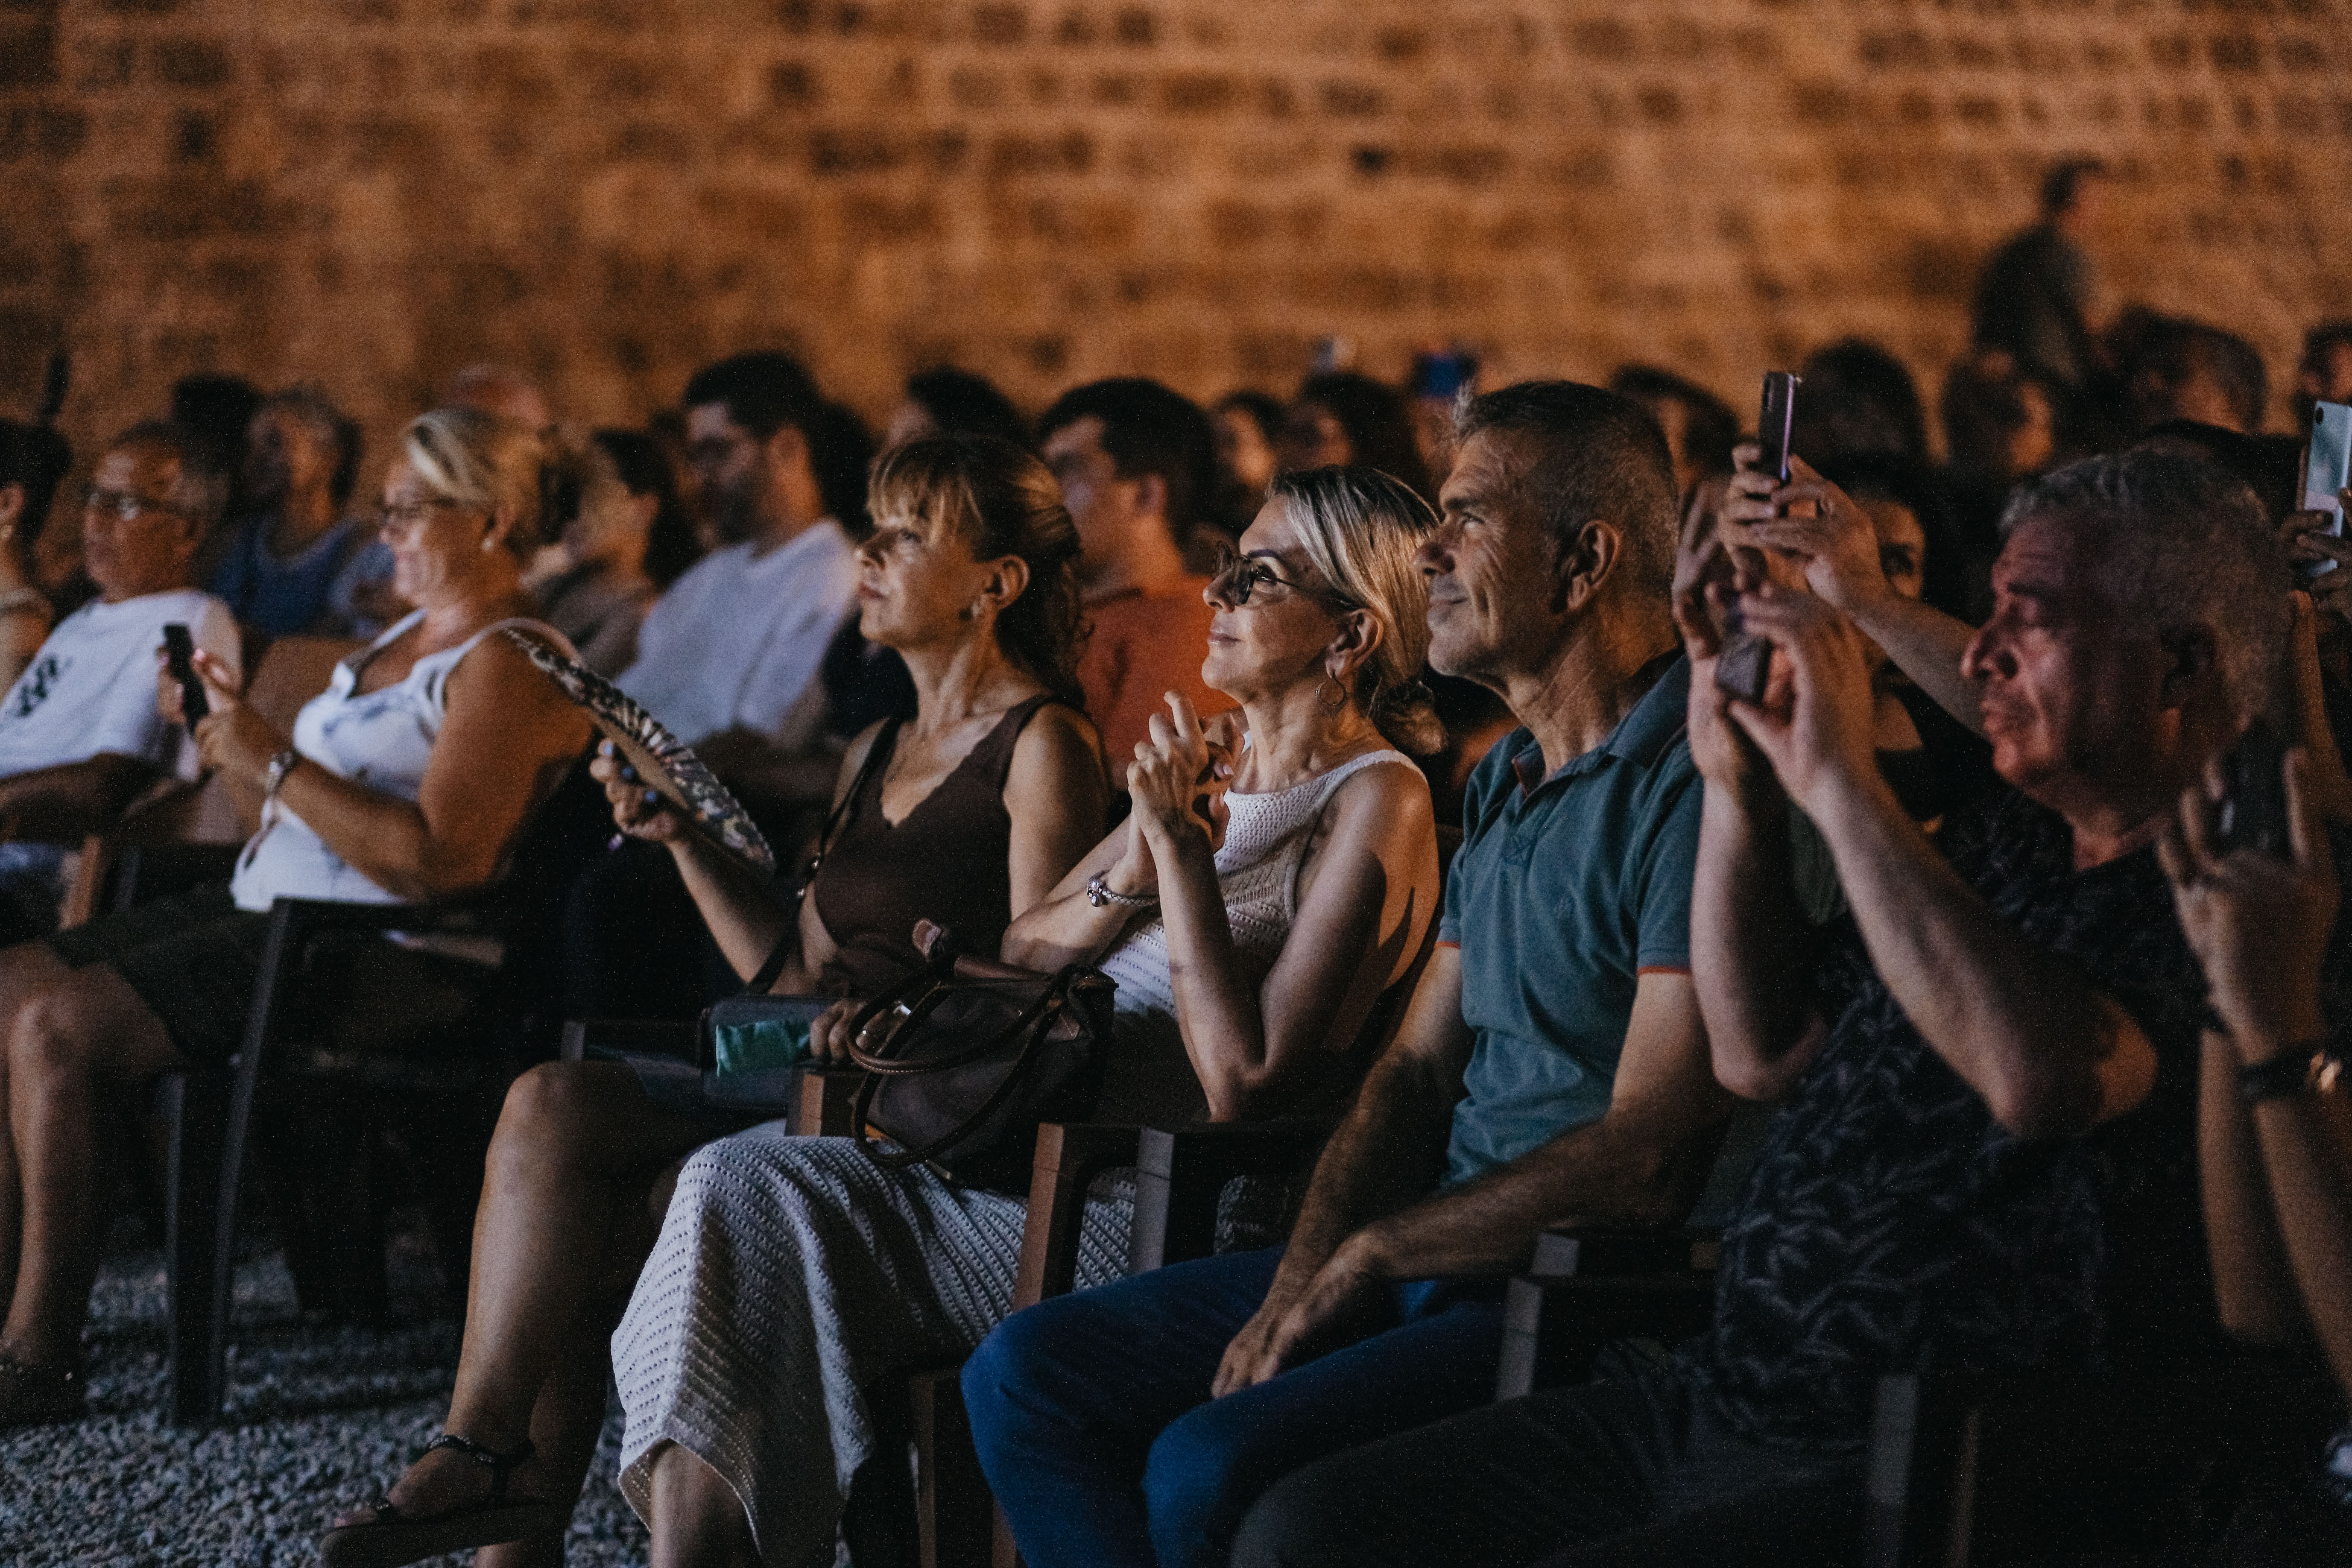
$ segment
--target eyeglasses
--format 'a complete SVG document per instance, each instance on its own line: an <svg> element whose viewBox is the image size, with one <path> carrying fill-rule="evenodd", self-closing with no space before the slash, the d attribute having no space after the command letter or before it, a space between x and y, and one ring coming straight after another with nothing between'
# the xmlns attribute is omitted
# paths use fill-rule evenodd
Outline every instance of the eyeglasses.
<svg viewBox="0 0 2352 1568"><path fill-rule="evenodd" d="M1210 582L1211 589L1237 607L1248 605L1255 590L1260 584L1272 584L1319 602L1339 614L1361 607L1341 594L1285 580L1259 559L1240 555L1228 545L1218 544Z"/></svg>
<svg viewBox="0 0 2352 1568"><path fill-rule="evenodd" d="M133 521L147 512L162 512L185 517L184 509L171 501L142 497L131 491L107 489L92 486L83 493L84 512L95 512L122 522Z"/></svg>
<svg viewBox="0 0 2352 1568"><path fill-rule="evenodd" d="M460 503L447 498L430 498L399 504L378 506L375 513L379 529L407 531L421 524L433 511L457 508Z"/></svg>

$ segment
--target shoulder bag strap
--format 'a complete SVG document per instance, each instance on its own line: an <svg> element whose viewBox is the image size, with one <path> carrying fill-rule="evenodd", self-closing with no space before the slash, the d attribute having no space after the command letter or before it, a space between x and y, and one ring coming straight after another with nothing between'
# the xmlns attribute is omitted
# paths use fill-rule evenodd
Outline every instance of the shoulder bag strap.
<svg viewBox="0 0 2352 1568"><path fill-rule="evenodd" d="M899 721L894 717L885 721L883 729L877 732L848 789L830 810L818 841L818 848L810 859L793 906L794 916L743 993L748 995L766 995L798 946L797 912L844 822L846 812L864 791L878 762L886 755L886 742L893 747Z"/></svg>

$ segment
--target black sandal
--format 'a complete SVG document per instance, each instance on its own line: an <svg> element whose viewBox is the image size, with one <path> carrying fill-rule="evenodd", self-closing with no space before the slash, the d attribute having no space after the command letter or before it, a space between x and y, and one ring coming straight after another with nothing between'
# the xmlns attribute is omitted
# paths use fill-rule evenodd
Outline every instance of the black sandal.
<svg viewBox="0 0 2352 1568"><path fill-rule="evenodd" d="M511 1471L532 1458L536 1448L528 1439L509 1453L502 1454L446 1431L431 1440L417 1456L419 1461L435 1450L448 1449L462 1453L491 1471L490 1490L486 1498L423 1519L402 1513L383 1491L368 1504L375 1519L330 1529L321 1541L320 1558L329 1568L394 1568L452 1552L509 1542L563 1528L571 1511L561 1505L534 1499L507 1497L507 1486Z"/></svg>

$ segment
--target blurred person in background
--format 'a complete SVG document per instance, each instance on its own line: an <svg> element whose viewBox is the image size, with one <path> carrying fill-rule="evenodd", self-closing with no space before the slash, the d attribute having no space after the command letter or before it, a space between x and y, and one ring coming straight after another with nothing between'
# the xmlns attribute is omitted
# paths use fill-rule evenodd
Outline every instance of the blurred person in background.
<svg viewBox="0 0 2352 1568"><path fill-rule="evenodd" d="M2188 419L2247 435L2261 433L2268 395L2267 371L2259 351L2245 339L2203 321L2159 316L2147 322L2120 367L2137 433L2171 420Z"/></svg>
<svg viewBox="0 0 2352 1568"><path fill-rule="evenodd" d="M1214 433L1217 478L1215 496L1205 526L1198 531L1187 553L1188 570L1206 574L1218 557L1217 538L1232 542L1254 521L1277 468L1276 446L1286 413L1280 399L1254 388L1229 392L1213 406L1211 416Z"/></svg>
<svg viewBox="0 0 2352 1568"><path fill-rule="evenodd" d="M1620 366L1608 380L1608 389L1643 405L1659 423L1672 454L1678 493L1686 504L1700 479L1732 472L1733 452L1742 429L1738 415L1712 392L1674 373L1645 364L1635 363Z"/></svg>
<svg viewBox="0 0 2352 1568"><path fill-rule="evenodd" d="M1035 446L1027 422L1010 399L983 376L953 367L941 366L917 373L907 381L904 398L886 426L882 445L887 449L928 434L970 434L992 436L1030 450Z"/></svg>
<svg viewBox="0 0 2352 1568"><path fill-rule="evenodd" d="M225 491L220 517L241 517L251 505L242 485L246 445L252 420L264 400L262 392L245 377L224 374L199 374L180 378L172 388L167 420L195 436L194 460L220 480ZM198 558L198 581L208 580L222 540L207 539Z"/></svg>
<svg viewBox="0 0 2352 1568"><path fill-rule="evenodd" d="M2324 322L2307 331L2299 361L2293 409L2294 430L2299 434L2308 432L2314 403L2321 401L2352 405L2352 318Z"/></svg>
<svg viewBox="0 0 2352 1568"><path fill-rule="evenodd" d="M267 397L249 422L243 468L243 492L250 511L231 518L225 547L209 585L244 626L266 636L349 635L352 622L352 595L371 574L363 559L375 541L374 525L349 510L363 455L362 428L318 387L299 384Z"/></svg>
<svg viewBox="0 0 2352 1568"><path fill-rule="evenodd" d="M2053 166L2043 179L2038 223L2006 244L1990 261L1979 279L1973 305L1972 347L2007 351L2017 363L2074 392L2087 389L2100 363L2095 318L2096 276L2083 244L2103 215L2109 184L2104 165L2095 159L2070 159Z"/></svg>
<svg viewBox="0 0 2352 1568"><path fill-rule="evenodd" d="M187 624L197 645L234 672L240 650L237 627L224 604L194 587L194 557L217 519L224 482L207 462L203 436L166 423L136 425L110 445L100 459L79 518L87 565L100 595L58 623L0 703L0 942L25 941L55 928L65 850L112 821L180 757L180 732L157 712L154 658L167 623Z"/></svg>
<svg viewBox="0 0 2352 1568"><path fill-rule="evenodd" d="M1301 384L1286 415L1277 449L1279 467L1288 472L1329 466L1362 465L1386 472L1433 504L1435 488L1422 455L1411 408L1402 395L1387 384L1352 371L1333 371L1309 375Z"/></svg>
<svg viewBox="0 0 2352 1568"><path fill-rule="evenodd" d="M56 493L72 466L71 449L64 438L48 426L0 419L0 681L12 687L55 622L56 611L41 587L35 562L37 542L47 530Z"/></svg>
<svg viewBox="0 0 2352 1568"><path fill-rule="evenodd" d="M1407 382L1417 449L1433 483L1440 485L1452 466L1454 416L1457 402L1465 391L1475 395L1479 381L1480 359L1460 342L1423 349L1416 353Z"/></svg>
<svg viewBox="0 0 2352 1568"><path fill-rule="evenodd" d="M494 363L478 363L461 369L452 376L443 400L446 406L467 407L509 418L535 431L554 422L548 401L538 384L520 371Z"/></svg>
<svg viewBox="0 0 2352 1568"><path fill-rule="evenodd" d="M1102 735L1112 779L1120 779L1171 691L1181 694L1201 713L1221 712L1231 704L1204 685L1198 651L1206 645L1212 611L1202 596L1207 579L1186 572L1183 557L1213 492L1214 439L1210 420L1194 404L1160 384L1144 378L1113 378L1066 391L1038 420L1045 459L1054 473L1081 539L1079 582L1090 626L1076 667L1088 713Z"/></svg>
<svg viewBox="0 0 2352 1568"><path fill-rule="evenodd" d="M541 551L524 580L549 622L572 641L583 664L610 679L634 661L640 622L663 588L649 568L653 532L662 515L663 497L659 492L640 493L625 484L611 443L646 440L633 431L600 431L584 442L568 438L551 426L551 516L545 521L555 532L554 542ZM672 504L669 527L685 534L685 549L691 550L691 532ZM662 473L657 452L651 457L656 474Z"/></svg>
<svg viewBox="0 0 2352 1568"><path fill-rule="evenodd" d="M1818 466L1864 456L1892 455L1920 466L1931 461L1923 403L1909 371L1887 350L1866 340L1849 338L1812 352L1797 368L1801 385L1796 399L1790 446Z"/></svg>

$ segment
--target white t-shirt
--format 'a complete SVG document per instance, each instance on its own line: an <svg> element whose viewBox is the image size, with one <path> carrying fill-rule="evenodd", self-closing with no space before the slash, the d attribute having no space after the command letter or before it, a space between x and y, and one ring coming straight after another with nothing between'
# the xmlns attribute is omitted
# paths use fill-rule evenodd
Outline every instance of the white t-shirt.
<svg viewBox="0 0 2352 1568"><path fill-rule="evenodd" d="M839 525L828 518L760 557L748 542L717 550L689 569L651 606L640 628L637 657L615 683L688 745L734 726L750 730L786 751L801 749L817 737L826 713L819 670L827 647L851 607L856 574L854 547Z"/></svg>
<svg viewBox="0 0 2352 1568"><path fill-rule="evenodd" d="M180 751L181 731L158 713L155 657L166 623L187 624L195 645L236 670L240 659L237 626L226 606L211 594L187 589L139 596L113 604L93 600L58 624L0 705L0 776L87 761L101 753L128 754L170 768Z"/></svg>

